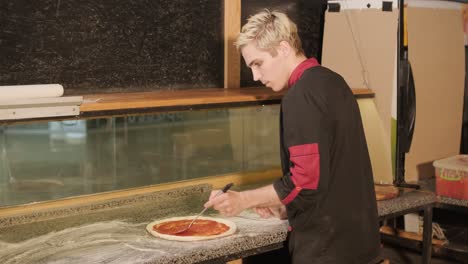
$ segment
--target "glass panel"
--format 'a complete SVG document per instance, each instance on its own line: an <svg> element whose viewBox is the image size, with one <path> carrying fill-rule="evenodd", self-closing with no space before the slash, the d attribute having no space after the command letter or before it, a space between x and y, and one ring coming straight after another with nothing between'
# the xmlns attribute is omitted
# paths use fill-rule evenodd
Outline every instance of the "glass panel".
<svg viewBox="0 0 468 264"><path fill-rule="evenodd" d="M51 122L5 125L0 127L0 206L14 205L26 203L156 184L230 173L260 171L280 166L279 153L279 105L166 113L147 115L80 120L56 121Z"/></svg>

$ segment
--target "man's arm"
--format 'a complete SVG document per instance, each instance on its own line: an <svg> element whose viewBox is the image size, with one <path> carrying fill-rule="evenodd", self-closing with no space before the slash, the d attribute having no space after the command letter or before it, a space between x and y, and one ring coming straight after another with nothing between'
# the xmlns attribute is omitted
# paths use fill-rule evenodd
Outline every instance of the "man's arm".
<svg viewBox="0 0 468 264"><path fill-rule="evenodd" d="M243 210L255 207L268 207L281 206L282 204L275 190L272 185L268 185L263 187L256 189L239 192L229 191L216 197L212 194L216 192L215 191L211 193L210 200L203 206L208 207L212 207L217 210L222 214L228 216L233 216L237 215L243 211Z"/></svg>

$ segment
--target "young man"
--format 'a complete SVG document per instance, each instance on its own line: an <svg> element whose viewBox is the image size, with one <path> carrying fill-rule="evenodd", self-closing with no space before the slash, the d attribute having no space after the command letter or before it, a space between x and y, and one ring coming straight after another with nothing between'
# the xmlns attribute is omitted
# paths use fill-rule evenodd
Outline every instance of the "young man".
<svg viewBox="0 0 468 264"><path fill-rule="evenodd" d="M258 189L239 192L230 191L215 198L211 196L205 206L214 208L224 215L233 216L248 208L256 208L257 213L264 217L272 215L281 216L285 205L290 226L288 239L290 255L293 263L378 263L379 247L378 218L371 166L358 105L352 92L342 77L327 68L321 67L314 58L307 59L302 49L296 26L285 14L266 10L249 18L238 37L236 44L241 52L247 66L251 68L254 78L275 91L288 89L281 103L281 126L280 141L283 176L272 184Z"/></svg>

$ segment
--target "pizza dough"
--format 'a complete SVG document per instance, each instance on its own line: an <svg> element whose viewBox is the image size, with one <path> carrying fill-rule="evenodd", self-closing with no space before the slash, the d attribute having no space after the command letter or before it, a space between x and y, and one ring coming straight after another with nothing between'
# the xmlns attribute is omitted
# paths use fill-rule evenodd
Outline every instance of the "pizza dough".
<svg viewBox="0 0 468 264"><path fill-rule="evenodd" d="M398 196L396 195L398 194L392 193L385 193L377 192L376 195L376 200L379 201L385 200L392 199Z"/></svg>
<svg viewBox="0 0 468 264"><path fill-rule="evenodd" d="M165 234L157 232L153 227L170 221L175 222L173 221L188 220L193 220L194 216L187 216L183 217L175 217L154 221L150 223L146 226L147 231L154 236L157 237L168 240L179 241L194 241L207 240L212 239L219 238L231 235L235 232L237 228L235 223L231 221L225 219L209 217L199 217L191 228L195 228L194 227L198 220L208 220L217 222L225 225L229 227L228 230L220 234L215 235L199 236L185 236Z"/></svg>
<svg viewBox="0 0 468 264"><path fill-rule="evenodd" d="M392 185L385 185L375 184L375 189L376 197L377 201L392 199L397 197L399 193L399 189Z"/></svg>

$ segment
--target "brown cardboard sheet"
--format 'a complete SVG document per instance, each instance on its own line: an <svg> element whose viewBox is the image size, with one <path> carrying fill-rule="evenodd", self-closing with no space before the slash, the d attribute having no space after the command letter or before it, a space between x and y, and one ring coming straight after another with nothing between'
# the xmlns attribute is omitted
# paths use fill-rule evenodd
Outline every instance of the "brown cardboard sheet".
<svg viewBox="0 0 468 264"><path fill-rule="evenodd" d="M339 12L327 12L326 17L322 61L323 65L341 74L352 88L367 88L364 81L366 76L368 87L375 92L375 99L378 111L382 119L384 128L390 141L392 90L395 86L398 16L398 9L390 12L374 9L366 9L364 10L343 10Z"/></svg>
<svg viewBox="0 0 468 264"><path fill-rule="evenodd" d="M461 10L452 9L417 7L408 7L408 43L409 59L413 69L416 93L416 121L412 145L410 151L406 156L405 177L407 181L411 181L434 176L432 161L454 155L459 154L461 135L465 71L464 40Z"/></svg>
<svg viewBox="0 0 468 264"><path fill-rule="evenodd" d="M337 72L343 76L351 88L359 88L363 87L372 89L375 93L375 97L372 102L365 102L366 108L360 102L361 112L364 120L366 133L373 169L375 181L389 183L393 181L391 154L391 124L392 92L396 85L396 72L398 12L395 8L391 13L376 9L359 9L357 10L343 10L339 12L326 12L325 21L322 60L322 64Z"/></svg>

